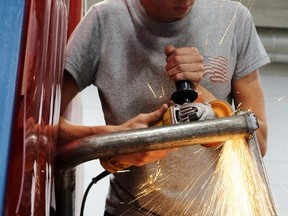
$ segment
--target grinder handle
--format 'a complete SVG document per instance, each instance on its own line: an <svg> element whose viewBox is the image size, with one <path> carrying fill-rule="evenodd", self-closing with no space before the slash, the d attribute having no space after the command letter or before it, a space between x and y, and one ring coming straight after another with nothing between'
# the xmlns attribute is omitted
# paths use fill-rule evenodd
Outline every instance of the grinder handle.
<svg viewBox="0 0 288 216"><path fill-rule="evenodd" d="M177 81L175 82L176 86L176 91L172 94L171 99L175 104L177 104L181 105L185 103L191 103L195 101L198 97L198 93L192 88L190 81L186 80L181 80L183 81Z"/></svg>

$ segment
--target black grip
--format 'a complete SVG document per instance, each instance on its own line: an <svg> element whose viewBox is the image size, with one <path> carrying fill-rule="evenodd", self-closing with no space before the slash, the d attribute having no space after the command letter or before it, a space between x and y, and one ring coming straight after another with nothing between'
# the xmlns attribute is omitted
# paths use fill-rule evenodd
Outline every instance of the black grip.
<svg viewBox="0 0 288 216"><path fill-rule="evenodd" d="M198 93L193 89L192 88L190 81L186 80L182 80L184 81L179 81L175 82L176 88L176 90L172 95L171 99L174 103L182 105L182 104L186 103L190 103L194 101L198 98Z"/></svg>

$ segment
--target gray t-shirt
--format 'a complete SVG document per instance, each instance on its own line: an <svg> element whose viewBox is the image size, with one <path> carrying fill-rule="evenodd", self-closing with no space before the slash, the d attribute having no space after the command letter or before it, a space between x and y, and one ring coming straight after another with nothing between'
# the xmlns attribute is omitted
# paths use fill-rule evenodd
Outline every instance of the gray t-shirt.
<svg viewBox="0 0 288 216"><path fill-rule="evenodd" d="M197 47L204 57L205 69L202 85L208 89L219 99L231 102L231 80L240 79L269 62L269 59L258 37L251 15L247 9L238 2L218 0L197 0L189 14L184 18L178 21L170 23L164 23L156 22L147 16L139 0L105 0L91 8L73 34L70 39L67 47L65 69L72 74L81 90L92 84L98 87L106 123L111 124L120 124L139 114L153 111L161 106L165 102L169 102L172 94L175 90L175 85L168 77L165 70L165 57L164 49L168 44L177 47L192 46ZM131 168L130 172L116 174L111 177L111 183L106 205L107 211L115 215L184 215L197 215L205 205L203 198L208 181L212 174L216 164L220 150L205 148L199 145L180 149L173 153L167 158L139 168Z"/></svg>

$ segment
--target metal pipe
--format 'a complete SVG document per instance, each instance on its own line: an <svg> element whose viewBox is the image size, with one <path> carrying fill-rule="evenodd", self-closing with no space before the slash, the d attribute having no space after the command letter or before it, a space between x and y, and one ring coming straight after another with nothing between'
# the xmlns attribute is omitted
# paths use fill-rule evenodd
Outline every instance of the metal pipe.
<svg viewBox="0 0 288 216"><path fill-rule="evenodd" d="M88 161L94 159L132 153L155 150L180 147L188 146L198 144L206 144L234 139L245 138L251 138L258 126L258 121L252 112L245 112L244 113L234 116L209 120L178 124L174 125L151 127L149 128L118 132L101 135L96 135L80 139L65 146L59 149L56 159L56 179L55 183L56 191L56 201L57 215L74 215L74 210L75 190L74 186L75 182L73 168L80 164Z"/></svg>
<svg viewBox="0 0 288 216"><path fill-rule="evenodd" d="M181 147L199 144L206 144L233 139L241 137L246 138L253 134L258 127L258 123L256 118L253 113L247 112L243 114L230 117L218 118L211 120L200 121L164 126L117 132L101 135L95 135L77 140L59 149L57 156L57 165L58 169L68 170L82 163L95 159L139 152L163 149Z"/></svg>

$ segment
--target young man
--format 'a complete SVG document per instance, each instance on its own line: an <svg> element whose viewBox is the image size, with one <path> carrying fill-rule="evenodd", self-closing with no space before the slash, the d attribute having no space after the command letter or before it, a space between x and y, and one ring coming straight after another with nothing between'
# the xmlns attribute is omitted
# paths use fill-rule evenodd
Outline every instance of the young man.
<svg viewBox="0 0 288 216"><path fill-rule="evenodd" d="M239 2L216 0L107 0L92 7L75 31L70 40L67 47L62 103L62 113L73 97L80 91L91 84L97 86L107 126L88 127L71 125L62 119L60 123L60 136L67 141L89 135L127 129L145 127L161 118L170 101L170 97L175 90L175 81L189 80L195 90L199 92L207 102L215 97L230 103L234 102L236 107L246 110L251 109L257 116L261 124L257 134L262 156L266 151L266 134L267 134L263 94L259 77L258 69L270 61L258 37L249 11ZM111 178L111 184L106 204L106 215L199 215L205 203L202 199L205 193L206 183L215 167L219 149L211 149L200 146L194 146L173 151L167 150L120 156L101 161L107 170L117 170L119 164L129 168L129 172L114 174Z"/></svg>

